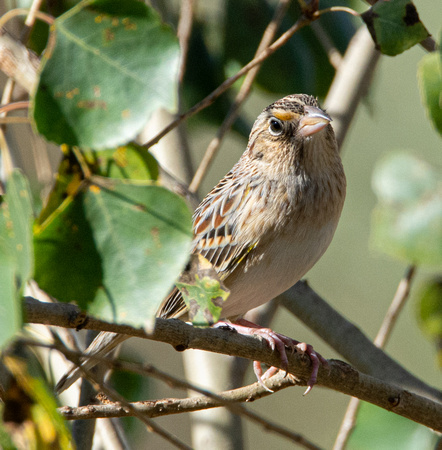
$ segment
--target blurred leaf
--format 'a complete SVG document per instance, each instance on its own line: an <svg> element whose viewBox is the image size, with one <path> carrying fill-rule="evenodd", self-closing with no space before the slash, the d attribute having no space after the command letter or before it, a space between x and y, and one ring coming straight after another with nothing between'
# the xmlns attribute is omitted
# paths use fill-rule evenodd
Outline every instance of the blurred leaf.
<svg viewBox="0 0 442 450"><path fill-rule="evenodd" d="M354 32L354 28L348 15L342 14L333 14L331 20L321 18L316 27L316 31L311 27L306 27L298 32L281 48L264 62L256 80L257 84L267 91L282 94L297 92L308 92L321 96L325 94L334 75L334 71L322 44L316 33L317 29L328 37L332 43L344 51ZM231 60L237 61L242 65L248 63L253 57L259 44L260 39L274 12L274 7L264 0L247 0L243 1L229 0L227 6L224 36L224 62L227 66ZM302 15L297 2L292 2L288 14L281 25L281 31L286 31Z"/></svg>
<svg viewBox="0 0 442 450"><path fill-rule="evenodd" d="M87 309L88 305L95 297L103 282L102 261L95 244L91 227L85 215L84 200L84 194L80 194L74 197L68 197L48 219L40 225L36 225L34 230L35 274L34 278L42 289L60 301L65 302L75 301L83 309Z"/></svg>
<svg viewBox="0 0 442 450"><path fill-rule="evenodd" d="M430 35L420 20L415 6L410 0L378 0L371 8L361 15L368 28L377 48L383 53L390 56L394 56L401 53L424 40Z"/></svg>
<svg viewBox="0 0 442 450"><path fill-rule="evenodd" d="M7 182L6 193L0 204L0 299L0 348L4 345L21 326L21 309L20 300L25 283L32 276L33 268L32 233L31 225L33 216L31 202L31 195L27 180L19 170L14 170L10 175Z"/></svg>
<svg viewBox="0 0 442 450"><path fill-rule="evenodd" d="M57 411L57 405L53 395L47 387L43 378L31 375L28 370L25 361L20 358L9 356L4 356L4 363L15 379L25 395L33 401L30 407L33 428L39 443L39 448L46 449L55 448L70 449L74 448L72 444L72 439L64 420Z"/></svg>
<svg viewBox="0 0 442 450"><path fill-rule="evenodd" d="M110 0L89 0L82 3L55 20L55 45L50 55L45 57L40 80L33 104L33 116L37 130L47 138L59 144L63 143L96 149L103 149L123 144L134 138L145 124L152 112L161 107L176 108L177 77L179 60L179 48L177 38L171 29L163 24L155 11L136 0L117 2Z"/></svg>
<svg viewBox="0 0 442 450"><path fill-rule="evenodd" d="M151 153L144 148L134 143L131 143L124 146L121 146L116 149L110 149L93 153L92 157L95 158L99 168L99 172L104 176L112 178L139 180L157 180L159 171L157 162Z"/></svg>
<svg viewBox="0 0 442 450"><path fill-rule="evenodd" d="M439 53L435 52L424 56L419 63L418 72L418 78L422 102L426 108L429 117L435 127L442 136L442 106L441 102L442 84L442 48Z"/></svg>
<svg viewBox="0 0 442 450"><path fill-rule="evenodd" d="M3 450L17 450L17 448L14 444L5 426L2 421L1 419L0 422L0 448ZM4 404L2 409L0 406L0 412L4 412L1 410L4 409Z"/></svg>
<svg viewBox="0 0 442 450"><path fill-rule="evenodd" d="M434 448L437 439L437 435L429 429L424 426L388 411L367 403L362 403L358 417L356 426L350 438L347 446L348 450L393 450L397 449L406 450L426 450Z"/></svg>
<svg viewBox="0 0 442 450"><path fill-rule="evenodd" d="M439 366L442 366L442 293L442 278L436 278L425 283L420 289L418 293L418 321L423 332L435 342L438 349Z"/></svg>
<svg viewBox="0 0 442 450"><path fill-rule="evenodd" d="M211 326L219 320L222 309L222 305L229 295L229 291L220 281L217 273L208 260L201 255L192 255L189 266L182 274L179 281L176 285L180 291L189 310L189 317L193 324L199 326Z"/></svg>
<svg viewBox="0 0 442 450"><path fill-rule="evenodd" d="M373 176L373 188L378 198L378 204L373 213L371 239L374 246L379 250L396 258L415 264L442 265L442 175L426 163L413 156L403 153L393 153L384 158L376 167Z"/></svg>

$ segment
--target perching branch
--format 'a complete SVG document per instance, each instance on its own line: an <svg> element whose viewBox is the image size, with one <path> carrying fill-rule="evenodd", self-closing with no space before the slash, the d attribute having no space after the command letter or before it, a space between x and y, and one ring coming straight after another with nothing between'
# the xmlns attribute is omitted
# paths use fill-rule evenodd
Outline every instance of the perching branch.
<svg viewBox="0 0 442 450"><path fill-rule="evenodd" d="M149 336L142 330L125 325L111 324L88 316L73 304L45 304L27 296L24 301L25 318L28 322L72 328L82 328L115 332L168 343L179 351L191 348L238 356L249 359L261 361L271 366L280 366L280 356L272 351L267 345L258 338L244 336L224 330L211 328L195 328L179 320L171 320L157 319L154 332ZM343 362L330 359L330 370L320 369L317 384L361 399L442 432L442 403L425 398L394 385L362 373ZM297 384L306 386L311 370L309 358L296 352L289 356L289 372L297 378Z"/></svg>
<svg viewBox="0 0 442 450"><path fill-rule="evenodd" d="M347 320L335 310L323 299L305 282L299 282L283 294L280 298L283 305L310 328L357 369L374 377L385 380L426 396L437 402L442 402L442 393L414 376L380 349L356 326Z"/></svg>

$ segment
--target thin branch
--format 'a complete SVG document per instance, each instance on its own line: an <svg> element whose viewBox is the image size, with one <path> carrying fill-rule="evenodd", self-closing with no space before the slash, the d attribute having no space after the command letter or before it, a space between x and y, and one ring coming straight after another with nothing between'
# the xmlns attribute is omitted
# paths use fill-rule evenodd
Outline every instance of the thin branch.
<svg viewBox="0 0 442 450"><path fill-rule="evenodd" d="M32 4L28 12L25 22L25 26L29 28L32 28L34 24L40 9L43 0L33 0ZM51 25L53 22L53 18L50 16L52 20L51 23L47 22ZM48 17L47 13L45 16Z"/></svg>
<svg viewBox="0 0 442 450"><path fill-rule="evenodd" d="M21 124L25 123L28 124L30 123L30 119L27 117L0 117L0 125L15 124Z"/></svg>
<svg viewBox="0 0 442 450"><path fill-rule="evenodd" d="M174 414L199 411L222 406L226 407L234 413L242 415L263 426L265 430L274 432L308 449L318 450L319 448L301 435L293 432L267 420L239 405L240 402L250 402L272 394L257 383L236 389L223 392L216 395L204 389L200 389L189 383L171 376L150 366L140 366L135 364L118 361L111 365L115 368L135 372L144 375L153 375L162 381L170 383L175 387L193 390L203 394L202 396L182 399L169 398L160 400L135 402L130 404L133 408L151 418ZM119 403L106 403L102 405L90 405L82 407L73 407L65 406L58 409L61 415L68 420L77 420L133 416L134 412L123 407ZM281 372L268 380L268 386L275 392L292 386L296 383L291 376L286 376Z"/></svg>
<svg viewBox="0 0 442 450"><path fill-rule="evenodd" d="M0 114L3 114L8 113L12 111L24 109L28 109L31 102L27 101L18 101L18 102L3 104L0 107Z"/></svg>
<svg viewBox="0 0 442 450"><path fill-rule="evenodd" d="M10 20L15 17L25 15L29 18L31 11L27 9L21 8L18 8L7 11L4 15L0 17L0 29ZM51 16L45 13L36 10L31 13L34 18L36 17L50 25L52 25L55 19Z"/></svg>
<svg viewBox="0 0 442 450"><path fill-rule="evenodd" d="M180 115L161 131L146 143L142 146L148 148L154 145L163 137L182 122L210 105L239 79L255 66L261 63L287 42L293 35L295 33L316 19L309 19L302 17L286 32L270 46L259 55L243 67L233 76L226 80L211 93L201 101L195 105L186 112Z"/></svg>
<svg viewBox="0 0 442 450"><path fill-rule="evenodd" d="M218 150L225 135L230 129L237 117L241 106L250 94L252 85L259 71L261 64L258 64L248 72L240 89L227 115L222 124L219 128L216 135L211 141L189 186L190 192L196 192L198 189L206 173ZM280 0L273 17L263 34L263 35L254 57L258 57L272 42L287 10L290 0Z"/></svg>
<svg viewBox="0 0 442 450"><path fill-rule="evenodd" d="M151 365L143 365L106 358L101 356L91 355L91 359L114 370L122 370L132 372L144 376L150 376L178 389L194 391L204 396L185 399L168 399L133 403L134 408L151 418L166 415L197 411L222 406L227 408L233 413L244 416L261 425L268 431L272 431L297 443L309 449L319 449L316 445L310 442L301 435L286 429L242 407L238 402L251 402L271 394L282 389L296 385L297 383L293 376L286 376L282 371L276 376L267 381L268 386L273 392L266 389L258 383L217 394L176 377L158 369ZM118 404L110 405L107 401L103 408L97 408L95 404L77 408L67 407L60 408L69 420L121 417L134 415L133 411L126 410ZM43 344L33 341L21 340L22 345L38 346L58 350L64 354L68 359L78 362L83 355L79 352L73 352L59 345Z"/></svg>
<svg viewBox="0 0 442 450"><path fill-rule="evenodd" d="M343 58L341 54L334 44L332 40L327 32L319 21L311 23L311 28L321 44L327 54L330 63L336 71L338 69Z"/></svg>
<svg viewBox="0 0 442 450"><path fill-rule="evenodd" d="M382 324L373 343L379 348L384 349L399 315L403 308L409 296L411 284L415 274L416 268L413 264L407 268L404 276L401 280L398 286L391 304L385 316Z"/></svg>
<svg viewBox="0 0 442 450"><path fill-rule="evenodd" d="M116 391L107 385L101 383L89 372L82 370L81 366L78 368L83 372L82 374L95 388L97 390L104 393L109 398L121 404L125 408L132 412L134 416L143 422L147 427L149 431L154 432L164 438L168 442L180 449L186 450L190 450L190 448L173 435L154 422L143 413L133 408L131 404L121 395Z"/></svg>
<svg viewBox="0 0 442 450"><path fill-rule="evenodd" d="M191 34L192 29L193 21L194 0L181 0L180 16L177 31L177 35L179 40L181 51L181 58L179 72L179 77L178 77L180 85L182 85L186 68L187 59L189 46L189 42Z"/></svg>
<svg viewBox="0 0 442 450"><path fill-rule="evenodd" d="M85 315L76 306L69 304L46 304L26 296L24 303L25 316L28 322L75 328L81 324L82 328L121 333L168 343L176 349L182 350L192 348L237 356L261 361L270 366L278 367L281 363L280 357L258 338L233 333L220 329L206 328L195 328L179 320L171 320L157 319L154 332L149 335L142 330L125 325L111 324ZM389 383L369 376L340 361L330 360L330 371L320 367L317 384L364 400L442 432L442 403L433 401ZM300 385L306 386L310 376L311 366L310 360L303 354L296 353L289 356L289 372L298 378Z"/></svg>
<svg viewBox="0 0 442 450"><path fill-rule="evenodd" d="M408 267L404 276L401 280L392 301L374 341L374 345L381 349L384 349L399 315L409 296L411 283L415 273L416 267L412 265ZM346 446L348 441L355 426L360 404L360 400L356 398L352 398L349 403L334 445L333 450L343 450Z"/></svg>

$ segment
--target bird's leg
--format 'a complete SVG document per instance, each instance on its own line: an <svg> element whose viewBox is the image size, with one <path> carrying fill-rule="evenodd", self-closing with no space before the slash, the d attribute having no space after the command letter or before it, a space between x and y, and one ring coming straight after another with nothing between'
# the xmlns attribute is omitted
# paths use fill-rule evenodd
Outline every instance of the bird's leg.
<svg viewBox="0 0 442 450"><path fill-rule="evenodd" d="M245 335L254 335L261 336L268 344L272 350L277 349L281 356L281 366L287 373L288 369L288 360L286 351L286 347L290 349L292 353L296 350L307 354L310 358L312 365L312 372L308 381L306 390L304 396L311 390L316 382L319 368L321 364L328 368L328 361L315 351L311 345L298 341L281 334L275 332L269 328L265 328L243 319L238 319L233 323L222 322L218 322L216 326L220 327L225 326L235 330L239 333ZM263 374L260 361L254 361L253 367L259 383L265 387L263 380L271 377L280 369L272 366Z"/></svg>

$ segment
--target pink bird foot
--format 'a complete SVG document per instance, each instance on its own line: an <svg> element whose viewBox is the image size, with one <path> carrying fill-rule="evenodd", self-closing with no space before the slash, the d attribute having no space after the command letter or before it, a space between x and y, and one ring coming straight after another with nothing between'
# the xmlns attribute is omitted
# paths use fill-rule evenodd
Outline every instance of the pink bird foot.
<svg viewBox="0 0 442 450"><path fill-rule="evenodd" d="M238 319L235 323L225 322L218 322L215 326L230 328L235 330L239 333L245 335L256 335L262 337L268 344L272 350L277 349L281 356L281 367L285 370L287 375L288 369L288 361L286 348L290 349L293 354L295 350L305 353L309 356L312 363L312 372L308 381L306 390L303 395L308 394L316 383L319 368L321 364L325 367L329 367L328 361L315 351L311 345L298 341L281 334L275 332L269 328L265 328L243 319ZM263 374L261 363L255 360L253 364L254 371L259 383L268 391L273 392L264 385L264 380L269 378L279 371L278 367L272 366Z"/></svg>

